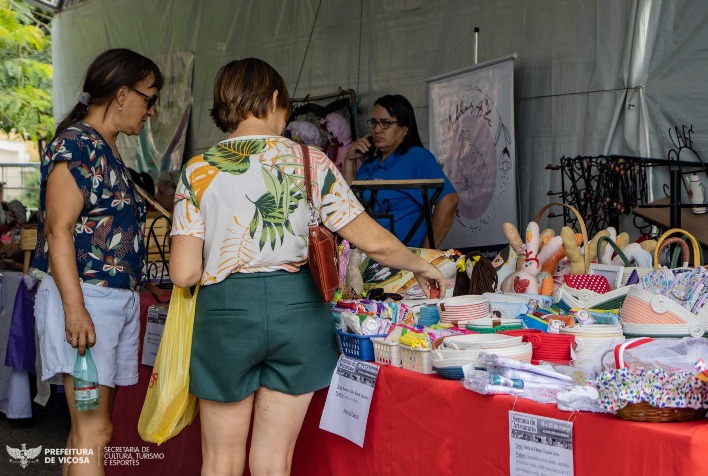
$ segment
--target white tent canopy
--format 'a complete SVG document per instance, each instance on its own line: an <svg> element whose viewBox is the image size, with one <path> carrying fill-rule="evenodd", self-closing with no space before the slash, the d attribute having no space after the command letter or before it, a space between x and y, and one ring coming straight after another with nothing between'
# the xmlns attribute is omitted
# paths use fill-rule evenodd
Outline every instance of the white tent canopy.
<svg viewBox="0 0 708 476"><path fill-rule="evenodd" d="M496 0L327 0L248 0L227 2L215 0L87 0L57 13L53 23L54 100L56 117L61 117L74 103L82 83L82 75L93 56L110 47L129 47L149 57L187 51L194 52L193 106L187 145L187 156L204 150L223 136L209 118L213 80L218 67L230 60L254 55L269 62L285 77L292 96L319 95L353 87L361 101L362 120L366 118L374 100L387 92L406 95L414 106L424 142L428 136L427 78L472 65L474 56L474 27L480 27L479 62L518 53L515 68L516 137L521 223L525 223L548 201L547 190L560 190L560 173L545 170L546 163L557 163L561 156L612 154L664 158L672 145L667 131L675 126L693 125L693 146L700 154L708 145L708 54L708 3L697 0ZM666 179L657 172L653 189L659 192Z"/></svg>

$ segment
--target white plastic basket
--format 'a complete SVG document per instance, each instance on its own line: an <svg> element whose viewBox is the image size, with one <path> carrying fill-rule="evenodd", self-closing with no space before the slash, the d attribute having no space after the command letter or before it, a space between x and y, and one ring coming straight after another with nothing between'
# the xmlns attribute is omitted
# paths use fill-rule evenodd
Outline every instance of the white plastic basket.
<svg viewBox="0 0 708 476"><path fill-rule="evenodd" d="M409 346L399 343L398 345L400 349L402 365L404 369L426 374L435 373L432 367L432 363L431 348L417 348L413 349Z"/></svg>
<svg viewBox="0 0 708 476"><path fill-rule="evenodd" d="M401 350L397 342L386 342L384 338L371 338L373 345L376 363L398 367L402 367L401 354Z"/></svg>

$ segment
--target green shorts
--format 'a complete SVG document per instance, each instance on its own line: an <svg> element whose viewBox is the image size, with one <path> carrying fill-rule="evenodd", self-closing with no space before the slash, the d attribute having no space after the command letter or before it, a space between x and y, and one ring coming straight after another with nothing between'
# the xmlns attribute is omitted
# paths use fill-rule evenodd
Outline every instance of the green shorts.
<svg viewBox="0 0 708 476"><path fill-rule="evenodd" d="M281 392L294 395L305 394L329 386L338 356L334 325L330 306L322 301L314 286L309 270L305 268L296 273L281 271L251 274L235 273L220 283L202 287L197 297L190 367L190 392L202 399L223 402L239 402L263 386Z"/></svg>

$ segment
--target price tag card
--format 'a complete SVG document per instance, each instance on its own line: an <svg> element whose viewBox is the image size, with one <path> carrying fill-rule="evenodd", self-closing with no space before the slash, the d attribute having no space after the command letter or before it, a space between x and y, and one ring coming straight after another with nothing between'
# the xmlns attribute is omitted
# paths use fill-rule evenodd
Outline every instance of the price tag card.
<svg viewBox="0 0 708 476"><path fill-rule="evenodd" d="M141 363L144 365L154 366L158 350L165 324L168 308L162 305L152 305L148 308L146 328L143 341Z"/></svg>
<svg viewBox="0 0 708 476"><path fill-rule="evenodd" d="M370 406L379 369L377 365L351 358L341 355L331 381L320 424L320 428L343 437L363 447L366 428Z"/></svg>
<svg viewBox="0 0 708 476"><path fill-rule="evenodd" d="M510 469L510 476L554 475L565 476L574 476L572 422L511 411L509 415Z"/></svg>

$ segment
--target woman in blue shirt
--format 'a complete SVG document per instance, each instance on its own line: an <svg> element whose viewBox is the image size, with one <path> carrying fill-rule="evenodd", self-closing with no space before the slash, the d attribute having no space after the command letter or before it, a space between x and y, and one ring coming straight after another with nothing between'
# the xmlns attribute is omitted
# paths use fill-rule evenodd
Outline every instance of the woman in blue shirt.
<svg viewBox="0 0 708 476"><path fill-rule="evenodd" d="M431 152L424 148L420 138L413 108L409 101L401 95L386 95L376 100L372 117L368 122L371 132L355 141L345 156L343 174L349 185L354 180L444 179L444 187L437 201L433 204L432 223L435 242L442 243L453 222L458 202L458 196L449 180ZM382 190L378 192L377 198L381 208L374 211L393 215L394 225L394 233L405 245L413 247L428 247L429 240L427 236L424 222L420 221L410 238L406 240L421 215L423 204L421 193L415 190ZM372 146L376 148L373 157L356 169L357 161L365 157ZM387 219L379 219L379 223L386 228L390 225Z"/></svg>

